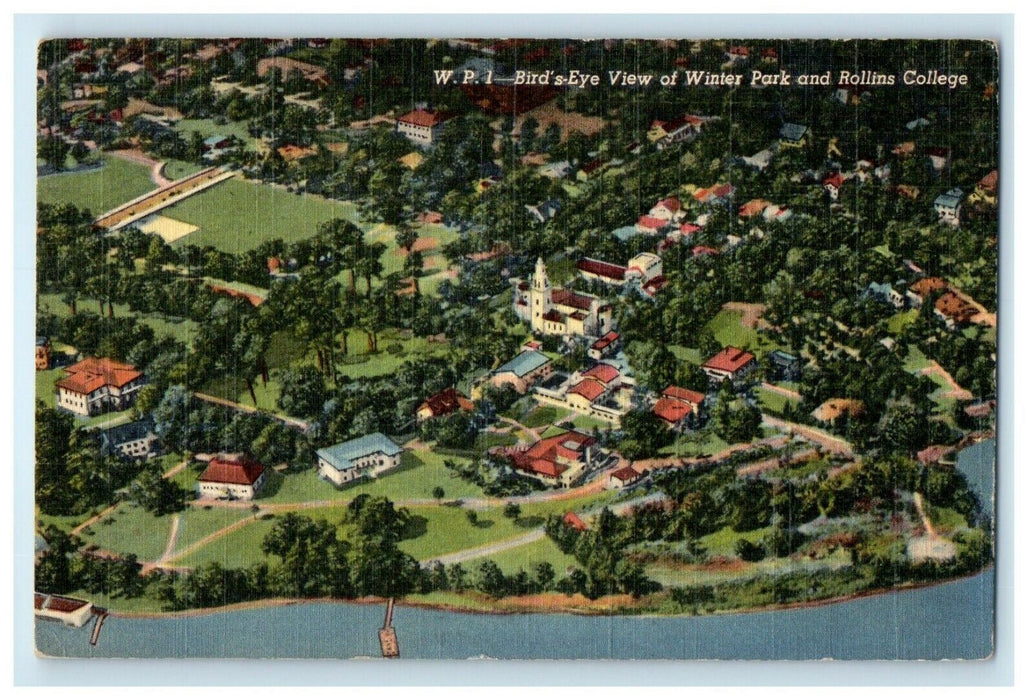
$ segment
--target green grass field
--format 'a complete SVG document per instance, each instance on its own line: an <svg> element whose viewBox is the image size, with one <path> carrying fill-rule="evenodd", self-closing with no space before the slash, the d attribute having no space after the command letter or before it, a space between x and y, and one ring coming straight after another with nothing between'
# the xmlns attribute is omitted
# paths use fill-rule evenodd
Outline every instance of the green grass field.
<svg viewBox="0 0 1035 700"><path fill-rule="evenodd" d="M708 323L708 327L711 331L717 342L724 346L732 346L753 351L756 355L780 348L777 344L766 338L753 329L746 327L741 323L742 319L741 314L732 310L722 310Z"/></svg>
<svg viewBox="0 0 1035 700"><path fill-rule="evenodd" d="M672 455L683 456L696 455L709 456L726 450L730 445L709 430L704 432L697 432L678 438L670 445L663 447L659 452L663 455Z"/></svg>
<svg viewBox="0 0 1035 700"><path fill-rule="evenodd" d="M755 389L755 395L762 409L767 412L773 414L780 414L788 403L796 405L799 401L761 387Z"/></svg>
<svg viewBox="0 0 1035 700"><path fill-rule="evenodd" d="M122 553L133 553L142 561L156 560L163 553L168 541L174 516L168 515L157 517L134 504L122 503L112 515L96 523L89 528L90 532L84 530L81 536L85 541L107 550Z"/></svg>
<svg viewBox="0 0 1035 700"><path fill-rule="evenodd" d="M700 365L706 358L702 357L700 350L693 348L689 348L678 345L672 344L667 346L670 351L675 355L677 359L696 365Z"/></svg>
<svg viewBox="0 0 1035 700"><path fill-rule="evenodd" d="M71 203L80 208L86 208L96 217L121 204L156 188L150 179L150 169L146 166L110 156L104 156L105 168L79 173L65 173L46 176L37 179L37 202L56 204Z"/></svg>
<svg viewBox="0 0 1035 700"><path fill-rule="evenodd" d="M735 532L731 527L726 527L720 530L701 537L699 541L707 550L709 554L713 556L719 555L732 557L736 556L736 545L739 540L743 539L758 545L770 529L762 528L755 530L743 532Z"/></svg>
<svg viewBox="0 0 1035 700"><path fill-rule="evenodd" d="M174 130L182 134L184 138L189 140L191 133L196 131L204 138L216 135L235 136L247 145L248 150L256 150L256 144L258 140L248 133L247 124L243 122L237 122L229 121L225 124L217 124L211 119L183 119L176 122L173 126Z"/></svg>
<svg viewBox="0 0 1035 700"><path fill-rule="evenodd" d="M423 560L449 553L476 547L519 536L529 530L504 516L502 506L478 511L478 525L471 525L463 508L432 506L409 508L412 514L426 519L426 532L419 537L401 542L399 548L419 560Z"/></svg>
<svg viewBox="0 0 1035 700"><path fill-rule="evenodd" d="M301 473L274 475L263 496L259 498L259 503L295 503L311 501L336 501L347 502L361 494L386 497L394 502L419 499L433 499L432 490L437 486L441 486L445 492L444 500L485 496L478 487L455 476L444 464L444 458L432 451L404 451L400 468L379 478L347 487L340 490L318 477L315 469ZM462 458L452 457L448 458L463 462Z"/></svg>
<svg viewBox="0 0 1035 700"><path fill-rule="evenodd" d="M887 322L888 332L897 335L901 334L903 330L917 319L919 312L915 308L897 313L888 318Z"/></svg>
<svg viewBox="0 0 1035 700"><path fill-rule="evenodd" d="M210 245L225 252L238 253L254 248L262 242L279 238L287 242L299 241L314 236L320 224L334 218L343 218L358 221L355 207L352 203L339 202L308 194L296 195L281 189L233 177L162 211L165 216L197 226L199 230L177 240L173 246L193 245L202 246Z"/></svg>
<svg viewBox="0 0 1035 700"><path fill-rule="evenodd" d="M542 539L488 556L463 562L463 566L472 573L476 572L480 564L488 560L495 561L506 575L511 575L521 568L534 575L535 566L541 562L547 562L552 566L557 578L563 577L569 566L578 566L577 562L573 556L564 554L548 536Z"/></svg>

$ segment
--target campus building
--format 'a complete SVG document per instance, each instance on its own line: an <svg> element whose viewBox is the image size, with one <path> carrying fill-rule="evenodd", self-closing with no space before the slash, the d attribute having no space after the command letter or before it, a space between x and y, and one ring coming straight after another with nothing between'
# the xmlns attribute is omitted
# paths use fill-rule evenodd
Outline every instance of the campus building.
<svg viewBox="0 0 1035 700"><path fill-rule="evenodd" d="M55 382L57 407L82 416L90 416L109 411L120 411L130 407L139 391L145 384L143 374L131 365L106 358L87 358L65 369L66 376Z"/></svg>
<svg viewBox="0 0 1035 700"><path fill-rule="evenodd" d="M543 258L538 258L531 285L523 281L517 285L513 307L518 316L531 324L533 331L545 335L562 335L595 338L605 335L612 330L613 310L610 304L596 296L563 289L554 289L549 280Z"/></svg>
<svg viewBox="0 0 1035 700"><path fill-rule="evenodd" d="M399 466L401 462L402 449L381 432L375 432L362 437L317 450L317 463L319 476L338 486L354 481L362 477L370 477L375 478L384 472Z"/></svg>

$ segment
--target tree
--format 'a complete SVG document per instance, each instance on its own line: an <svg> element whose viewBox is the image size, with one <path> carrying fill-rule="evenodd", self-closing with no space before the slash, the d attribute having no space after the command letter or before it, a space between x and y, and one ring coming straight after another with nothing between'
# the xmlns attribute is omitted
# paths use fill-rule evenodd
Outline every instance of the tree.
<svg viewBox="0 0 1035 700"><path fill-rule="evenodd" d="M418 239L417 233L411 226L404 224L399 224L395 239L398 246L403 249L409 254L413 246Z"/></svg>
<svg viewBox="0 0 1035 700"><path fill-rule="evenodd" d="M468 521L472 526L477 526L479 521L477 512L472 510L466 510L465 514Z"/></svg>
<svg viewBox="0 0 1035 700"><path fill-rule="evenodd" d="M67 156L71 147L64 139L58 136L50 136L39 139L38 143L38 158L42 159L54 170L63 170Z"/></svg>
<svg viewBox="0 0 1035 700"><path fill-rule="evenodd" d="M163 478L161 471L155 467L148 467L140 475L129 487L129 497L144 509L158 516L182 510L186 504L186 491L171 481Z"/></svg>
<svg viewBox="0 0 1035 700"><path fill-rule="evenodd" d="M512 520L516 520L521 514L521 509L519 505L509 501L504 507L503 512L504 516Z"/></svg>
<svg viewBox="0 0 1035 700"><path fill-rule="evenodd" d="M289 415L303 418L312 418L320 415L327 397L324 377L316 368L310 365L306 365L301 367L285 370L281 376L282 389L278 402L279 407Z"/></svg>
<svg viewBox="0 0 1035 700"><path fill-rule="evenodd" d="M445 496L445 490L440 486L435 486L432 490L432 497L439 501Z"/></svg>
<svg viewBox="0 0 1035 700"><path fill-rule="evenodd" d="M553 584L555 577L555 573L552 565L548 562L539 562L535 568L535 579L539 590L544 591L550 590Z"/></svg>

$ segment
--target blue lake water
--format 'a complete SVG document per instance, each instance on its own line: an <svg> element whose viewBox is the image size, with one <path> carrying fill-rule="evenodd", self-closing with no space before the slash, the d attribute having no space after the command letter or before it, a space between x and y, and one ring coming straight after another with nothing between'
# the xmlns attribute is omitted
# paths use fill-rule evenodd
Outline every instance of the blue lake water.
<svg viewBox="0 0 1035 700"><path fill-rule="evenodd" d="M394 623L403 657L453 659L484 656L511 659L822 659L976 659L988 657L993 649L995 575L991 569L967 578L920 589L873 596L835 604L773 612L694 617L594 617L557 614L487 615L402 607L395 609ZM75 630L50 622L37 623L36 642L40 653L56 656L131 657L344 658L380 656L377 632L383 622L383 607L342 603L308 603L290 606L232 611L192 617L140 618L108 618L96 647L88 646L91 625ZM991 498L995 443L983 442L960 454L960 467L979 488L988 487L982 498Z"/></svg>

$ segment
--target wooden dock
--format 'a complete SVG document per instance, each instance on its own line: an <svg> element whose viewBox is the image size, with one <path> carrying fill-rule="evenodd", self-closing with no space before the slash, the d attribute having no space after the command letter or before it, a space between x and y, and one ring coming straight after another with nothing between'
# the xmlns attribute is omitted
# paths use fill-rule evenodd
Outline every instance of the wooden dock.
<svg viewBox="0 0 1035 700"><path fill-rule="evenodd" d="M109 613L105 608L98 607L94 606L93 612L96 617L96 620L91 634L90 643L91 646L96 646L98 640L100 635L103 624Z"/></svg>
<svg viewBox="0 0 1035 700"><path fill-rule="evenodd" d="M379 638L383 657L388 658L398 658L400 654L395 628L391 626L394 606L394 598L389 598L386 608L385 618L383 627L379 631Z"/></svg>

